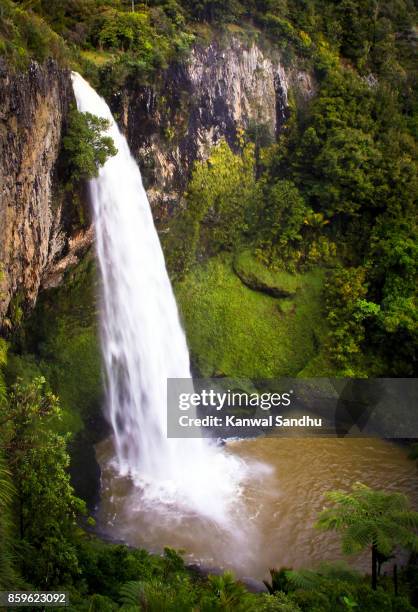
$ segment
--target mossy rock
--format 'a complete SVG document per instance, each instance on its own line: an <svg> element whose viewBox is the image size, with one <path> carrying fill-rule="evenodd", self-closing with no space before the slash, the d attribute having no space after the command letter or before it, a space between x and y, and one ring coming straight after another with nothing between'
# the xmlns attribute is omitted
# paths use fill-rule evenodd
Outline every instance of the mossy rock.
<svg viewBox="0 0 418 612"><path fill-rule="evenodd" d="M289 297L295 295L301 285L300 275L290 273L283 270L271 270L262 264L250 251L246 250L236 255L233 260L233 269L242 282L248 287L253 290L262 292L275 297Z"/></svg>
<svg viewBox="0 0 418 612"><path fill-rule="evenodd" d="M194 368L200 376L212 376L221 371L225 376L255 379L297 375L318 352L321 338L325 335L325 321L322 302L323 271L319 268L298 276L299 289L292 298L276 298L248 288L233 271L231 257L216 257L192 270L185 279L174 286L183 320Z"/></svg>

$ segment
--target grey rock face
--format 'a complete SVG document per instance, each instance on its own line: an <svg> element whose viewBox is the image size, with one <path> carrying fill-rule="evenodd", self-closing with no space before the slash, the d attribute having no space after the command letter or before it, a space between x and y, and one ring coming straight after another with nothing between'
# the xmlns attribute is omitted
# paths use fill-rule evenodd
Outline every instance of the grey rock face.
<svg viewBox="0 0 418 612"><path fill-rule="evenodd" d="M132 151L140 166L156 220L170 214L185 186L195 160L201 160L206 158L212 145L224 138L233 146L236 141L237 131L258 126L273 139L277 137L289 114L289 90L293 89L298 99L307 99L313 95L314 87L310 75L301 71L285 69L278 53L267 53L254 43L246 43L233 36L223 43L213 42L207 46L196 46L187 60L172 65L154 86L126 88L112 99L111 105L118 117L120 125L127 135Z"/></svg>

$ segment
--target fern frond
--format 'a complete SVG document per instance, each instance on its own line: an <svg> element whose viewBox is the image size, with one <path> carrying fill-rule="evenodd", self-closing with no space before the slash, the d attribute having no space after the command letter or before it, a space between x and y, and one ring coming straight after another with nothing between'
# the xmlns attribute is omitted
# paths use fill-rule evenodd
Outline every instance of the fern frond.
<svg viewBox="0 0 418 612"><path fill-rule="evenodd" d="M140 603L140 598L144 591L144 583L139 581L131 581L126 583L121 587L120 592L120 599L121 603L125 606L134 606L138 607Z"/></svg>

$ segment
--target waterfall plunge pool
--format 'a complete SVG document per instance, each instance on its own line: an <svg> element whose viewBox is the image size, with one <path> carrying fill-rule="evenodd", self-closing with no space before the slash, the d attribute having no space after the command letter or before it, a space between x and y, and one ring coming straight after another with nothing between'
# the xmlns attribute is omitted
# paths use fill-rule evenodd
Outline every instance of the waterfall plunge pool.
<svg viewBox="0 0 418 612"><path fill-rule="evenodd" d="M353 483L360 481L374 488L402 492L409 496L414 506L418 506L418 476L416 464L407 459L405 449L396 444L375 439L357 438L334 439L326 438L303 439L263 438L230 442L224 447L225 452L249 462L260 462L273 468L262 475L249 473L236 502L231 504L231 522L224 528L217 522L192 512L187 513L172 504L148 499L145 491L138 487L127 477L120 476L115 466L112 440L108 439L97 445L96 452L102 471L102 485L101 500L97 515L98 528L102 533L131 545L159 553L167 546L186 551L184 557L187 562L200 564L206 568L214 567L233 570L240 577L249 576L260 579L267 578L269 567L308 567L325 560L330 561L342 559L339 537L335 533L317 531L313 525L324 504L324 492L335 489L348 490ZM351 565L365 572L369 572L369 555L366 553L346 558Z"/></svg>
<svg viewBox="0 0 418 612"><path fill-rule="evenodd" d="M268 438L231 442L221 449L204 439L167 439L166 434L166 382L168 378L191 378L188 350L148 200L143 186L139 169L106 103L80 75L73 73L72 80L78 110L100 116L108 121L108 133L115 143L117 154L109 159L89 184L102 289L100 316L101 340L107 392L106 412L113 430L113 437L97 446L97 456L102 469L102 497L97 516L99 529L115 539L159 553L166 546L184 550L187 561L234 570L238 576L266 577L269 567L310 565L318 561L340 558L338 538L333 534L316 532L312 526L322 506L324 492L335 488L347 489L357 480L376 488L405 491L416 504L418 500L418 482L415 463L407 461L403 450L390 443L363 439L298 439ZM367 569L365 557L357 557L358 568ZM135 473L135 483L126 475Z"/></svg>

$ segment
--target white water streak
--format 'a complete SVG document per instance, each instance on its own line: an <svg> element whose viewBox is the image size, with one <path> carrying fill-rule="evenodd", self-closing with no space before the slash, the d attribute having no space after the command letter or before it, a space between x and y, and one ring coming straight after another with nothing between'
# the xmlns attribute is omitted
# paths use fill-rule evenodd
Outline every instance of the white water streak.
<svg viewBox="0 0 418 612"><path fill-rule="evenodd" d="M100 170L98 178L90 181L90 186L96 236L96 246L102 281L101 329L103 357L107 383L107 411L113 428L120 475L130 475L141 490L144 503L168 504L187 511L196 512L226 526L230 517L230 507L240 494L240 482L245 471L243 464L206 439L167 439L166 434L166 378L190 378L189 356L184 333L180 324L175 300L166 269L163 254L137 164L131 155L125 138L119 130L106 103L80 75L73 73L72 79L78 109L107 119L110 123L109 133L118 151Z"/></svg>

